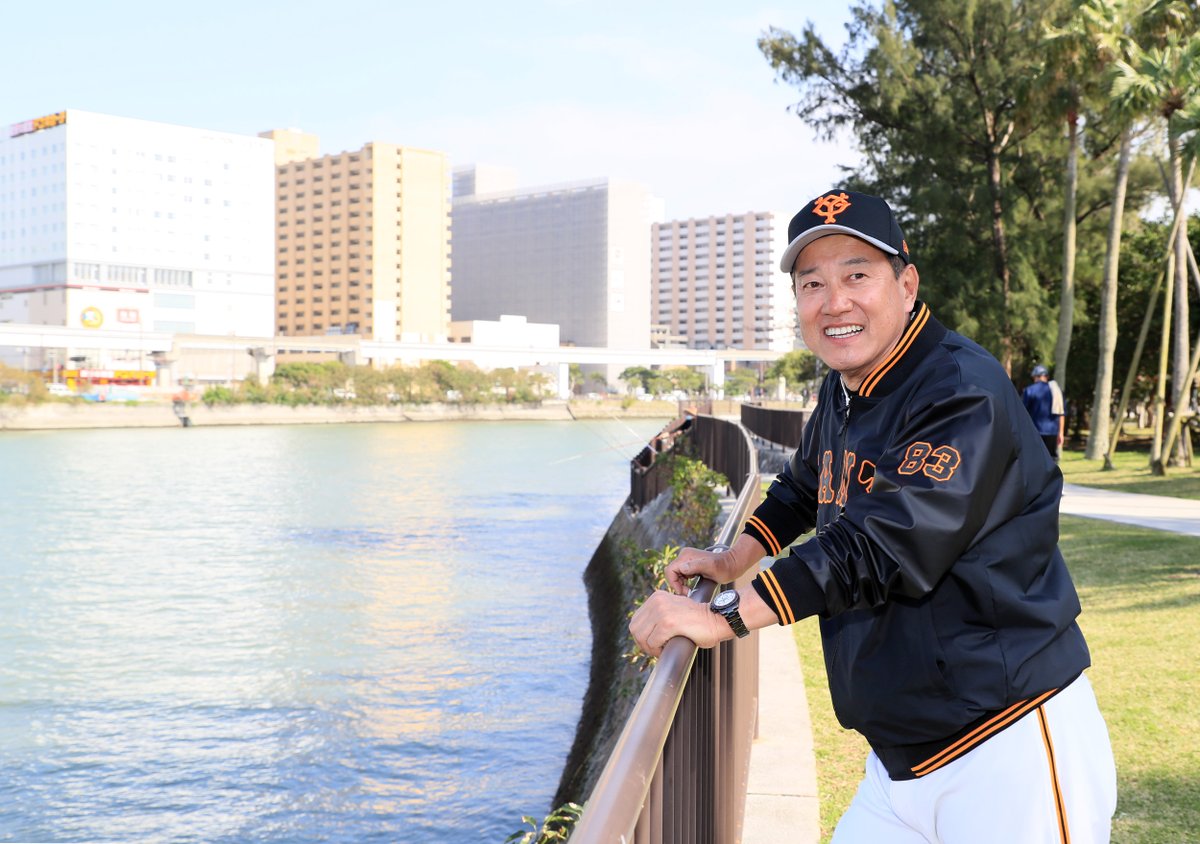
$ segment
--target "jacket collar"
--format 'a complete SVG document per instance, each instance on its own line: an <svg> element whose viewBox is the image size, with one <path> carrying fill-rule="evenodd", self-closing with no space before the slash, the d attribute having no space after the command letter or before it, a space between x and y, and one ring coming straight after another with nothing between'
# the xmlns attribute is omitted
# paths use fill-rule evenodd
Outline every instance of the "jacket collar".
<svg viewBox="0 0 1200 844"><path fill-rule="evenodd" d="M927 305L918 299L908 322L897 344L888 355L860 384L857 395L863 398L880 398L889 394L905 381L947 333L947 329L933 317Z"/></svg>

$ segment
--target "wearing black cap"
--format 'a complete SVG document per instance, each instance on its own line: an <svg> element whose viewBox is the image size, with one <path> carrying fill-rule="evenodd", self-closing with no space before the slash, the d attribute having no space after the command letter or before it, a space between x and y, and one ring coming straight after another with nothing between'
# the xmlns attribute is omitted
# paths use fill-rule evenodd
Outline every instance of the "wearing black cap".
<svg viewBox="0 0 1200 844"><path fill-rule="evenodd" d="M908 248L896 218L889 205L882 198L851 191L832 190L809 202L790 222L788 230L789 243L782 257L780 267L783 272L791 274L796 258L803 248L816 239L831 234L847 234L865 241L891 255L896 255L911 264Z"/></svg>

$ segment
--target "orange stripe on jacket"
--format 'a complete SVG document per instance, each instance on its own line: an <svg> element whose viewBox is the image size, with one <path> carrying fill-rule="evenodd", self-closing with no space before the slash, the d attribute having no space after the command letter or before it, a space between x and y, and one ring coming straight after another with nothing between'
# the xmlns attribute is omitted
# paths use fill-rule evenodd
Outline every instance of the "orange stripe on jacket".
<svg viewBox="0 0 1200 844"><path fill-rule="evenodd" d="M788 624L795 623L795 616L774 573L769 569L760 573L760 578L767 588L776 604L776 609L783 623Z"/></svg>
<svg viewBox="0 0 1200 844"><path fill-rule="evenodd" d="M752 515L747 519L747 523L753 525L763 536L767 541L769 550L773 556L779 555L781 549L781 545L774 535L762 520L756 516Z"/></svg>
<svg viewBox="0 0 1200 844"><path fill-rule="evenodd" d="M953 761L968 752L984 740L1029 712L1058 691L1056 688L1033 699L1017 702L973 730L929 759L915 766L911 770L918 777L924 776Z"/></svg>
<svg viewBox="0 0 1200 844"><path fill-rule="evenodd" d="M860 388L860 395L868 397L874 389L891 368L895 366L915 341L921 330L928 320L930 315L929 308L922 308L921 312L911 325L906 329L896 347L882 364L866 378Z"/></svg>

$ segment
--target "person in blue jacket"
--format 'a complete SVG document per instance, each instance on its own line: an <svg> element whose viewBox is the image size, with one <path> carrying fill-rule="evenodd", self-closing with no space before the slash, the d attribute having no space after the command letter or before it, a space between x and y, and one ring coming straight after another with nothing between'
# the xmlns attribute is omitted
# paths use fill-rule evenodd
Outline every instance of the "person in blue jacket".
<svg viewBox="0 0 1200 844"><path fill-rule="evenodd" d="M1022 391L1022 401L1046 447L1050 454L1057 460L1065 437L1065 418L1063 398L1057 383L1049 379L1049 372L1044 365L1038 364L1033 367L1031 375L1034 381Z"/></svg>

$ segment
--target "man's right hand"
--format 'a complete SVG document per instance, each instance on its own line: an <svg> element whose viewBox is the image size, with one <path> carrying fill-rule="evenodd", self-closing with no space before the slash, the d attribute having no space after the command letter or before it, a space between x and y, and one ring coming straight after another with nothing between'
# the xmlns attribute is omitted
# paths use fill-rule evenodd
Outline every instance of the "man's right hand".
<svg viewBox="0 0 1200 844"><path fill-rule="evenodd" d="M688 581L697 574L720 584L733 582L765 555L765 550L759 542L747 534L741 534L730 549L715 552L689 547L683 548L674 561L667 565L665 572L669 586L677 594L686 595L688 591Z"/></svg>
<svg viewBox="0 0 1200 844"><path fill-rule="evenodd" d="M712 552L692 547L683 547L676 559L666 566L665 574L671 589L677 594L686 595L689 590L689 581L697 574L718 583L730 582L723 577L727 565L725 561L726 551Z"/></svg>

